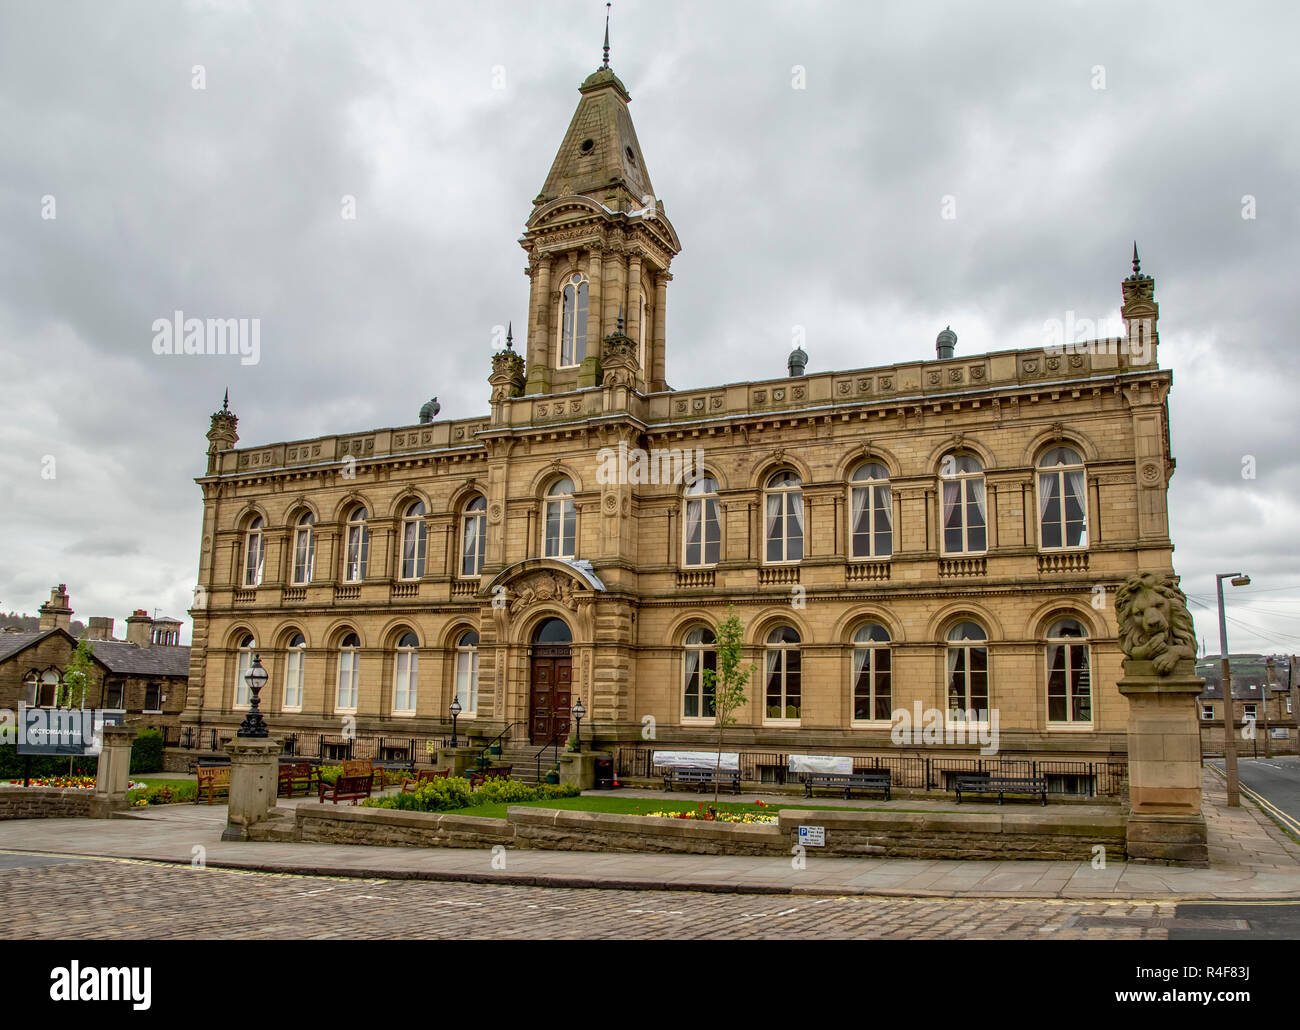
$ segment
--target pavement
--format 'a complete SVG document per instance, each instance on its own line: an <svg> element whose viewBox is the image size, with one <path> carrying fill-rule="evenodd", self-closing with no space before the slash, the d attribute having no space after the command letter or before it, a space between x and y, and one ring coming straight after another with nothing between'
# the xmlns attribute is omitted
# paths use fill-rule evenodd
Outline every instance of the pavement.
<svg viewBox="0 0 1300 1030"><path fill-rule="evenodd" d="M132 811L131 817L101 821L61 819L0 821L0 857L47 862L94 857L200 868L218 868L295 875L622 890L721 892L725 893L930 898L1075 899L1190 901L1300 901L1300 846L1251 803L1228 810L1220 776L1208 767L1203 781L1212 867L1204 869L1112 861L1097 869L1090 862L958 861L807 857L806 863L775 857L627 854L520 850L401 848L305 843L245 843L220 841L226 814L224 805L175 805ZM868 806L944 810L945 801L901 799ZM676 800L695 800L694 794L673 794ZM965 804L962 810L980 810L980 805Z"/></svg>
<svg viewBox="0 0 1300 1030"><path fill-rule="evenodd" d="M1243 796L1256 803L1279 824L1289 829L1291 833L1300 836L1300 759L1295 756L1282 756L1268 759L1239 758L1238 766L1239 783ZM1217 772L1223 769L1222 759L1212 763Z"/></svg>

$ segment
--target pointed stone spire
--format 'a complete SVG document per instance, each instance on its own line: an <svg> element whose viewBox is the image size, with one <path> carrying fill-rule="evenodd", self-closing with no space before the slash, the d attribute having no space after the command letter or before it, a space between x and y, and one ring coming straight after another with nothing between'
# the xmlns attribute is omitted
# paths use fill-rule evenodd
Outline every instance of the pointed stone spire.
<svg viewBox="0 0 1300 1030"><path fill-rule="evenodd" d="M1128 279L1132 281L1144 280L1151 277L1145 275L1141 272L1140 261L1136 241L1134 241L1132 263L1132 272Z"/></svg>
<svg viewBox="0 0 1300 1030"><path fill-rule="evenodd" d="M229 392L227 387L224 392L222 410L223 413L229 413Z"/></svg>
<svg viewBox="0 0 1300 1030"><path fill-rule="evenodd" d="M604 40L602 67L609 68L609 61L610 43L609 30L610 10L613 4L607 1L606 5L607 9Z"/></svg>
<svg viewBox="0 0 1300 1030"><path fill-rule="evenodd" d="M506 342L506 349L513 352L512 322L511 320L508 324L508 328Z"/></svg>

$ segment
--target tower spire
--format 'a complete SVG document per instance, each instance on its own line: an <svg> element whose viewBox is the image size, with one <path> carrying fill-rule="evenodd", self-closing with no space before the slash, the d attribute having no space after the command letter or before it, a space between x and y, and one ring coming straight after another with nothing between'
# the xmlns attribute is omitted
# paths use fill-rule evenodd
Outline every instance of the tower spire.
<svg viewBox="0 0 1300 1030"><path fill-rule="evenodd" d="M228 386L225 391L223 399L222 412L227 413L229 412L228 399Z"/></svg>
<svg viewBox="0 0 1300 1030"><path fill-rule="evenodd" d="M1134 241L1133 249L1132 270L1134 276L1140 276L1140 261L1136 241Z"/></svg>
<svg viewBox="0 0 1300 1030"><path fill-rule="evenodd" d="M506 346L507 350L513 350L512 327L512 320L508 324L508 328L506 342Z"/></svg>
<svg viewBox="0 0 1300 1030"><path fill-rule="evenodd" d="M607 10L604 41L602 67L609 68L609 54L610 50L609 29L610 10L612 6L611 2L606 3Z"/></svg>

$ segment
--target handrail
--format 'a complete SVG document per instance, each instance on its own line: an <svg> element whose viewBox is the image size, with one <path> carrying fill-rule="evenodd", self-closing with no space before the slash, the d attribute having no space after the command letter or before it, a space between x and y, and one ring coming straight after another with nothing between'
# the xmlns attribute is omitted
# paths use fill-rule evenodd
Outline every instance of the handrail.
<svg viewBox="0 0 1300 1030"><path fill-rule="evenodd" d="M522 725L518 722L512 722L505 727L497 736L480 750L480 757L487 754L494 745L503 738L508 736L511 730L517 725Z"/></svg>
<svg viewBox="0 0 1300 1030"><path fill-rule="evenodd" d="M542 780L540 769L541 761L542 756L548 748L554 747L558 757L558 739L563 731L555 730L550 738L536 754L536 769L537 777L536 782L541 784Z"/></svg>

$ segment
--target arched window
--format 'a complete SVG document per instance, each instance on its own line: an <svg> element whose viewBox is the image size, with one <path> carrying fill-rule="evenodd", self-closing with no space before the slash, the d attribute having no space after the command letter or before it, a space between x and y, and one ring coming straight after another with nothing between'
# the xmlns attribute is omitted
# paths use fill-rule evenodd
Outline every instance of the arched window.
<svg viewBox="0 0 1300 1030"><path fill-rule="evenodd" d="M460 575L464 577L477 577L480 573L484 561L486 530L486 498L478 494L465 507L462 519L462 557Z"/></svg>
<svg viewBox="0 0 1300 1030"><path fill-rule="evenodd" d="M262 583L265 546L263 531L264 525L262 517L256 517L250 522L246 532L245 545L243 586L248 587L256 587Z"/></svg>
<svg viewBox="0 0 1300 1030"><path fill-rule="evenodd" d="M683 717L687 719L705 719L712 720L716 717L715 702L715 688L705 675L705 671L717 672L716 636L709 627L700 626L692 629L687 635L684 642Z"/></svg>
<svg viewBox="0 0 1300 1030"><path fill-rule="evenodd" d="M954 721L987 721L989 690L987 636L982 628L974 622L965 621L958 624L948 633L947 662L949 686L948 693L949 718Z"/></svg>
<svg viewBox="0 0 1300 1030"><path fill-rule="evenodd" d="M398 641L396 653L393 709L394 713L414 713L416 709L418 681L418 638L414 632L406 632Z"/></svg>
<svg viewBox="0 0 1300 1030"><path fill-rule="evenodd" d="M572 635L568 626L563 620L556 618L549 618L538 627L534 634L533 642L537 644L563 644L572 642Z"/></svg>
<svg viewBox="0 0 1300 1030"><path fill-rule="evenodd" d="M1040 546L1045 549L1054 548L1081 548L1087 546L1086 520L1086 487L1085 472L1081 455L1073 449L1065 446L1055 446L1046 451L1038 462L1038 496L1040 535Z"/></svg>
<svg viewBox="0 0 1300 1030"><path fill-rule="evenodd" d="M419 500L408 506L403 516L401 579L418 579L424 576L427 545L427 528L424 518L426 512L425 505Z"/></svg>
<svg viewBox="0 0 1300 1030"><path fill-rule="evenodd" d="M780 626L770 632L767 638L765 656L765 677L766 681L765 710L767 721L796 721L800 719L801 702L801 666L800 637L797 631L789 626Z"/></svg>
<svg viewBox="0 0 1300 1030"><path fill-rule="evenodd" d="M560 337L560 367L572 367L580 364L586 356L586 341L588 306L588 281L582 273L574 272L563 289Z"/></svg>
<svg viewBox="0 0 1300 1030"><path fill-rule="evenodd" d="M342 640L340 647L335 710L356 712L358 704L359 664L360 640L356 633L348 633Z"/></svg>
<svg viewBox="0 0 1300 1030"><path fill-rule="evenodd" d="M39 687L40 680L35 670L28 672L23 682L23 704L29 707L33 707L37 706Z"/></svg>
<svg viewBox="0 0 1300 1030"><path fill-rule="evenodd" d="M880 463L868 462L858 466L852 474L850 494L851 530L851 557L855 559L891 557L892 551L892 500L888 469Z"/></svg>
<svg viewBox="0 0 1300 1030"><path fill-rule="evenodd" d="M367 575L368 554L370 537L368 526L368 510L363 506L356 506L348 516L346 532L346 545L344 575L344 581L350 583L361 582Z"/></svg>
<svg viewBox="0 0 1300 1030"><path fill-rule="evenodd" d="M800 477L795 473L787 470L778 472L769 478L765 490L765 506L766 516L765 535L766 543L765 562L772 563L800 561L803 556L803 507Z"/></svg>
<svg viewBox="0 0 1300 1030"><path fill-rule="evenodd" d="M314 535L314 516L309 512L305 512L297 521L294 538L294 558L292 583L297 585L310 583L313 574L315 546Z"/></svg>
<svg viewBox="0 0 1300 1030"><path fill-rule="evenodd" d="M470 630L461 635L457 644L456 667L456 697L462 708L461 717L471 717L476 716L478 689L479 653L478 655L479 635L476 631Z"/></svg>
<svg viewBox="0 0 1300 1030"><path fill-rule="evenodd" d="M550 487L546 496L544 522L544 557L573 559L576 555L576 510L573 499L574 485L571 479L561 478Z"/></svg>
<svg viewBox="0 0 1300 1030"><path fill-rule="evenodd" d="M858 721L891 720L892 714L890 635L880 624L869 623L858 629L854 636L853 667L853 720Z"/></svg>
<svg viewBox="0 0 1300 1030"><path fill-rule="evenodd" d="M1090 672L1090 659L1086 628L1074 618L1062 618L1053 623L1047 632L1046 655L1048 707L1048 723L1087 724L1092 722L1092 702Z"/></svg>
<svg viewBox="0 0 1300 1030"><path fill-rule="evenodd" d="M720 525L717 495L718 485L715 479L706 476L700 476L686 488L685 518L683 522L684 538L683 562L684 566L712 566L720 560Z"/></svg>
<svg viewBox="0 0 1300 1030"><path fill-rule="evenodd" d="M969 455L950 454L944 457L941 467L942 487L942 502L943 550L945 554L981 553L987 550L985 496L985 485L982 466L978 459Z"/></svg>
<svg viewBox="0 0 1300 1030"><path fill-rule="evenodd" d="M289 642L286 657L283 708L288 711L300 711L302 705L306 640L302 633L296 633Z"/></svg>
<svg viewBox="0 0 1300 1030"><path fill-rule="evenodd" d="M255 639L250 635L245 635L240 640L238 647L238 657L236 665L236 672L234 698L234 707L249 707L250 697L247 676L252 668L255 651Z"/></svg>

